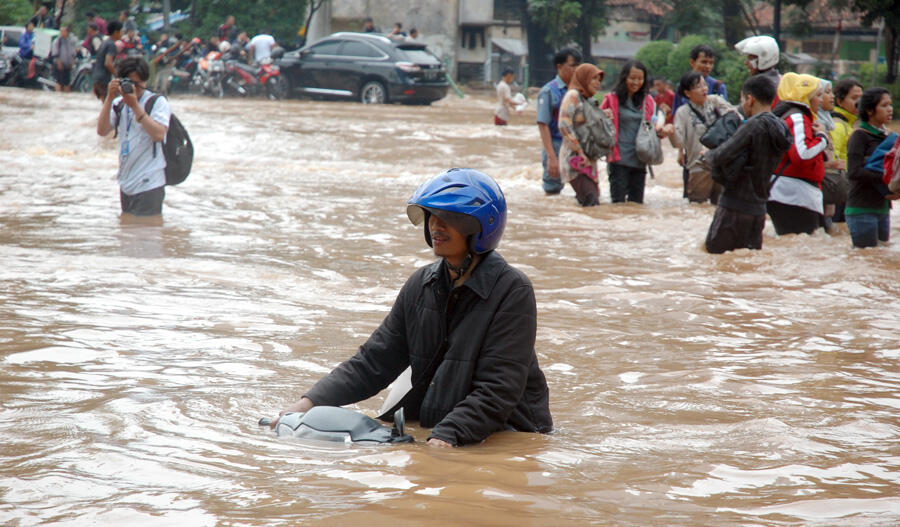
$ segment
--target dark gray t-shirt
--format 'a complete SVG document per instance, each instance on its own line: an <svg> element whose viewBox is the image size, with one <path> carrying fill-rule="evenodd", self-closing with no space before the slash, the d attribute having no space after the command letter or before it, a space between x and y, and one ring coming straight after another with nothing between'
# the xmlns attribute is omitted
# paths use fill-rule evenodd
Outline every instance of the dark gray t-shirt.
<svg viewBox="0 0 900 527"><path fill-rule="evenodd" d="M104 85L108 84L111 80L112 75L106 67L105 63L107 55L111 54L114 59L117 52L114 40L111 38L104 40L97 52L96 59L92 72L92 77L95 84L99 83Z"/></svg>
<svg viewBox="0 0 900 527"><path fill-rule="evenodd" d="M639 168L643 168L644 164L639 161L636 155L635 144L637 135L642 118L642 113L640 109L634 105L631 98L627 98L625 104L620 104L619 108L618 125L618 142L620 157L619 164Z"/></svg>

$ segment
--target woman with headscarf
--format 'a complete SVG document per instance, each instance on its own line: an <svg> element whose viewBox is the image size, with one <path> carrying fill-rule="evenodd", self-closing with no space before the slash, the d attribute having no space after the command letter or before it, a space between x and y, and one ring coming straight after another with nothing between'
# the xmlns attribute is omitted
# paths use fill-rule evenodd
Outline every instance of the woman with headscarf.
<svg viewBox="0 0 900 527"><path fill-rule="evenodd" d="M597 114L585 106L593 105L599 113L598 103L593 97L600 88L605 73L592 64L585 63L577 67L568 84L568 90L561 101L559 116L559 128L563 139L558 156L560 163L560 175L564 183L569 182L575 191L578 203L583 206L595 206L599 204L599 188L596 167L597 159L590 158L585 152L584 146L579 141L576 130L588 124L588 120Z"/></svg>
<svg viewBox="0 0 900 527"><path fill-rule="evenodd" d="M824 152L828 144L827 132L822 124L815 121L815 115L819 110L825 87L821 80L808 74L785 73L780 82L777 91L780 102L772 112L782 118L792 134L792 145L779 164L773 177L767 209L777 234L810 234L823 225L823 196L821 190L821 183L824 177Z"/></svg>

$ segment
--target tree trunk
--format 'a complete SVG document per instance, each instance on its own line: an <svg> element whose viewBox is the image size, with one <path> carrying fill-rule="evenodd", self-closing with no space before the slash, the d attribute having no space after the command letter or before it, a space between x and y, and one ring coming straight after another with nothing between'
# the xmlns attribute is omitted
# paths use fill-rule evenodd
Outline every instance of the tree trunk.
<svg viewBox="0 0 900 527"><path fill-rule="evenodd" d="M781 0L774 0L773 4L774 8L773 15L773 36L779 46L779 50L783 49L781 38Z"/></svg>
<svg viewBox="0 0 900 527"><path fill-rule="evenodd" d="M888 26L888 33L885 45L887 69L886 84L892 84L896 81L898 73L898 40L900 40L900 31L892 24Z"/></svg>
<svg viewBox="0 0 900 527"><path fill-rule="evenodd" d="M323 5L326 0L310 0L309 6L309 10L304 27L305 29L304 33L301 39L300 46L301 47L305 46L306 44L309 32L309 26L316 11Z"/></svg>
<svg viewBox="0 0 900 527"><path fill-rule="evenodd" d="M552 58L554 51L546 42L544 38L545 30L534 21L528 12L527 8L523 8L523 19L527 34L528 56L530 75L529 83L533 86L542 86L556 75L552 62Z"/></svg>
<svg viewBox="0 0 900 527"><path fill-rule="evenodd" d="M741 0L723 0L722 5L722 13L724 36L727 45L731 47L745 37L745 28L742 15Z"/></svg>
<svg viewBox="0 0 900 527"><path fill-rule="evenodd" d="M596 8L594 0L582 0L582 14L579 20L577 29L579 38L579 43L582 53L584 62L593 63L593 59L591 49L592 36L591 31L592 27L591 20L594 15L594 11Z"/></svg>
<svg viewBox="0 0 900 527"><path fill-rule="evenodd" d="M166 31L168 31L170 27L170 13L171 11L170 0L163 0L162 4L163 14L163 21L164 25L163 26Z"/></svg>

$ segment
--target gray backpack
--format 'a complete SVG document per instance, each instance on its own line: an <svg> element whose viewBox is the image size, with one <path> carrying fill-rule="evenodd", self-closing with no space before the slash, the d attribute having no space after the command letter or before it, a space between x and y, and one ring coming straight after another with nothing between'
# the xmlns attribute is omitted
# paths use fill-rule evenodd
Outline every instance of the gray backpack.
<svg viewBox="0 0 900 527"><path fill-rule="evenodd" d="M598 101L594 98L586 99L582 97L585 121L583 124L575 127L575 134L586 155L593 161L609 155L616 141L616 134L614 125L611 119L600 109Z"/></svg>

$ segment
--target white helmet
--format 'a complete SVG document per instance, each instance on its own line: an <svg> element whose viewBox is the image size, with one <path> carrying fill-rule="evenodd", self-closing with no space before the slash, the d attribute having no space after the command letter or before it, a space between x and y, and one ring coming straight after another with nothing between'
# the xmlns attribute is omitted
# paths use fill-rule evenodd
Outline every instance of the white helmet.
<svg viewBox="0 0 900 527"><path fill-rule="evenodd" d="M225 40L220 43L218 48L220 52L220 53L225 54L229 52L231 48L231 45L229 41Z"/></svg>
<svg viewBox="0 0 900 527"><path fill-rule="evenodd" d="M754 55L758 58L749 62L757 71L762 71L770 69L779 63L779 48L776 40L772 37L763 35L749 37L735 44L735 49L740 53L747 55Z"/></svg>

